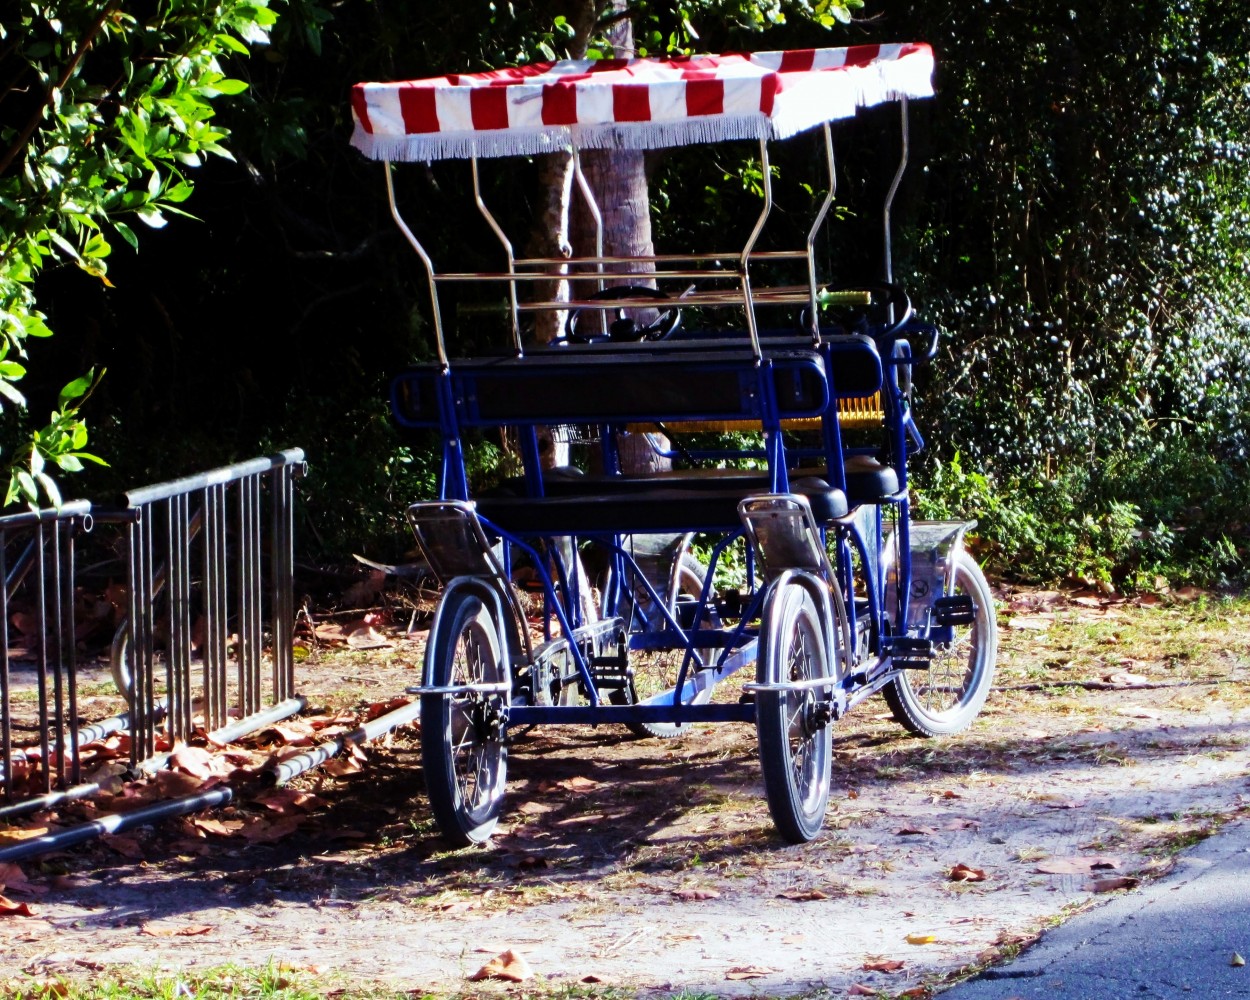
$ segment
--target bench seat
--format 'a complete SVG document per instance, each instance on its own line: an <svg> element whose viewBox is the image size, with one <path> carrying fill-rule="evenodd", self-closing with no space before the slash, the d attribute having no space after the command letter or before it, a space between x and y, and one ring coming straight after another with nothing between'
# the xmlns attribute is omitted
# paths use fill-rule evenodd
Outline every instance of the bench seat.
<svg viewBox="0 0 1250 1000"><path fill-rule="evenodd" d="M514 534L684 533L688 531L732 531L740 527L737 506L746 496L767 492L767 482L732 481L728 484L695 483L684 487L680 480L622 481L620 477L581 477L562 480L560 486L544 497L529 497L502 489L477 499L477 512L496 525ZM811 477L792 481L791 490L808 498L817 522L825 523L847 515L849 508L845 494L818 478ZM584 485L583 490L572 490L573 485Z"/></svg>

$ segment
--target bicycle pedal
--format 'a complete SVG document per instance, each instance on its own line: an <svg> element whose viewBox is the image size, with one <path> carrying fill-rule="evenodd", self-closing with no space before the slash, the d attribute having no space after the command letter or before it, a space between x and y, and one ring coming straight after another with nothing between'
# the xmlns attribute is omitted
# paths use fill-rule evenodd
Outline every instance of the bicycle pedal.
<svg viewBox="0 0 1250 1000"><path fill-rule="evenodd" d="M936 625L943 626L969 626L974 624L976 611L972 597L968 595L954 595L937 599L933 603L933 618Z"/></svg>
<svg viewBox="0 0 1250 1000"><path fill-rule="evenodd" d="M906 670L910 669L927 670L934 656L934 643L929 639L901 636L892 638L889 643L891 665L896 669Z"/></svg>

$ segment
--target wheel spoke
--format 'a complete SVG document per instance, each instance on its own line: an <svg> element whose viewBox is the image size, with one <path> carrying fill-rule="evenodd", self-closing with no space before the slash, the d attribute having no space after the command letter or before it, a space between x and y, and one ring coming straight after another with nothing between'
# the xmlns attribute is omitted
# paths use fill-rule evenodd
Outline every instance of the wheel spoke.
<svg viewBox="0 0 1250 1000"><path fill-rule="evenodd" d="M971 597L974 615L970 624L954 626L950 642L937 650L926 671L905 672L883 691L896 719L913 732L931 736L952 734L966 728L979 712L992 683L996 654L995 621L992 596L976 562L965 551L955 554L952 595Z"/></svg>
<svg viewBox="0 0 1250 1000"><path fill-rule="evenodd" d="M441 830L453 841L462 844L485 841L495 826L502 802L507 755L500 741L500 710L502 695L463 690L453 694L426 696L422 704L422 753L430 802ZM436 685L457 688L472 685L497 683L507 677L500 655L497 628L481 598L461 593L450 607L439 610L443 624L431 642L432 679Z"/></svg>
<svg viewBox="0 0 1250 1000"><path fill-rule="evenodd" d="M780 832L794 844L812 839L822 826L829 790L831 735L823 705L826 695L817 688L800 688L781 691L761 691L757 696L757 720L761 758L770 810ZM821 620L813 598L801 584L779 585L766 606L766 639L761 638L760 680L773 684L780 680L794 684L830 676ZM835 629L845 626L845 611L835 591Z"/></svg>

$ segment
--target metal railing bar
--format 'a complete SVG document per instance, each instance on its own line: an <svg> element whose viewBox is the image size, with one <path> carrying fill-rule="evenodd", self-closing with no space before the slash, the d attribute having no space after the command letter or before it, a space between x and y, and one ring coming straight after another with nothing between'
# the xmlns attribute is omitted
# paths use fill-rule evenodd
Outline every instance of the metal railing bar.
<svg viewBox="0 0 1250 1000"><path fill-rule="evenodd" d="M337 755L348 742L359 744L371 741L402 725L407 724L418 718L420 711L420 698L365 723L350 733L325 741L309 750L271 766L263 774L263 780L275 784L282 784Z"/></svg>
<svg viewBox="0 0 1250 1000"><path fill-rule="evenodd" d="M52 729L55 736L55 746L60 747L65 745L66 702L65 679L62 668L65 636L64 608L62 602L63 585L61 541L63 521L58 520L52 524L50 543L52 550L51 609L51 629L44 623L44 648L51 642L53 654L53 710ZM65 766L65 755L59 752L54 755L57 787L64 787L66 783ZM48 758L49 772L53 758Z"/></svg>
<svg viewBox="0 0 1250 1000"><path fill-rule="evenodd" d="M0 516L0 530L6 531L20 528L31 527L37 524L45 524L72 517L90 515L93 509L90 501L78 500L65 503L58 509L43 509L36 511L26 511Z"/></svg>
<svg viewBox="0 0 1250 1000"><path fill-rule="evenodd" d="M40 722L41 772L44 792L51 791L51 779L48 728L48 694L46 626L46 547L44 526L48 522L40 521L35 526L36 547L34 573L35 577L37 617L40 626L41 638L36 664Z"/></svg>
<svg viewBox="0 0 1250 1000"><path fill-rule="evenodd" d="M9 642L7 626L0 629L0 766L2 770L1 783L5 802L13 802L12 773L12 724L10 703ZM0 579L8 580L7 553L8 532L0 525ZM7 623L9 619L9 588L0 588L0 622Z"/></svg>
<svg viewBox="0 0 1250 1000"><path fill-rule="evenodd" d="M692 254L658 254L631 256L579 256L575 259L534 257L530 258L520 258L515 261L516 266L550 266L575 264L599 265L645 263L681 263L699 261L737 261L741 259L741 251ZM753 261L774 260L803 260L806 255L805 251L795 250L752 250L748 258ZM438 276L443 278L453 275L468 275L472 272L447 272ZM587 272L573 272L584 277L588 276Z"/></svg>
<svg viewBox="0 0 1250 1000"><path fill-rule="evenodd" d="M132 507L142 506L157 500L167 499L175 494L192 492L209 486L231 482L260 474L284 465L302 464L304 460L304 452L297 448L283 451L270 456L241 462L203 473L128 491L124 495L128 505Z"/></svg>
<svg viewBox="0 0 1250 1000"><path fill-rule="evenodd" d="M62 850L88 841L102 835L115 833L179 815L228 804L233 799L233 789L227 785L220 785L209 790L160 802L124 813L102 816L89 822L25 841L11 847L0 849L0 862L13 862L55 850Z"/></svg>

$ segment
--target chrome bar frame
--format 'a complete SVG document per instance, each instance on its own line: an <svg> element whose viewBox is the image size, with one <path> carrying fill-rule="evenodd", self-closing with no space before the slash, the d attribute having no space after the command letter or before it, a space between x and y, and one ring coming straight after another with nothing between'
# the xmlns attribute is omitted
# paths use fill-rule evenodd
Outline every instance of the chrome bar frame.
<svg viewBox="0 0 1250 1000"><path fill-rule="evenodd" d="M439 303L434 265L432 261L399 212L395 196L391 161L384 161L384 168L388 198L392 217L409 243L417 253L426 269L431 299L432 316L439 362L445 371L449 369L449 364Z"/></svg>
<svg viewBox="0 0 1250 1000"><path fill-rule="evenodd" d="M517 357L523 356L523 346L521 341L518 312L515 260L513 246L493 215L489 210L481 194L478 156L472 156L470 162L475 202L480 212L503 246L508 264L508 281L511 327Z"/></svg>
<svg viewBox="0 0 1250 1000"><path fill-rule="evenodd" d="M766 139L760 139L762 181L764 192L764 205L739 259L739 273L743 295L743 301L751 345L757 363L762 361L762 350L760 345L749 273L749 265L751 252L763 230L772 209L771 171Z"/></svg>
<svg viewBox="0 0 1250 1000"><path fill-rule="evenodd" d="M597 280L597 291L602 292L605 286L604 279L603 221L601 212L584 172L579 149L574 143L571 150L574 179L595 224L595 265L595 273ZM608 331L606 310L599 312L600 333L606 336Z"/></svg>
<svg viewBox="0 0 1250 1000"><path fill-rule="evenodd" d="M483 683L479 684L431 686L416 686L407 688L405 693L417 695L454 695L470 693L485 693L489 694L502 693L509 693L512 689L512 684L505 682Z"/></svg>
<svg viewBox="0 0 1250 1000"><path fill-rule="evenodd" d="M806 244L809 284L809 317L813 339L813 346L819 346L821 341L817 308L817 280L815 267L814 244L836 195L837 183L831 125L827 121L823 127L823 133L829 179L829 187L825 198L809 231Z"/></svg>
<svg viewBox="0 0 1250 1000"><path fill-rule="evenodd" d="M823 677L815 677L800 681L771 683L763 682L747 682L742 685L742 690L747 693L770 692L786 692L838 687L841 682L836 676L831 675Z"/></svg>
<svg viewBox="0 0 1250 1000"><path fill-rule="evenodd" d="M899 98L900 104L901 134L902 145L900 161L887 195L883 211L884 259L884 270L886 283L893 283L892 260L891 215L892 205L908 163L909 153L909 132L908 99L904 96ZM893 321L893 307L890 306L890 320Z"/></svg>

